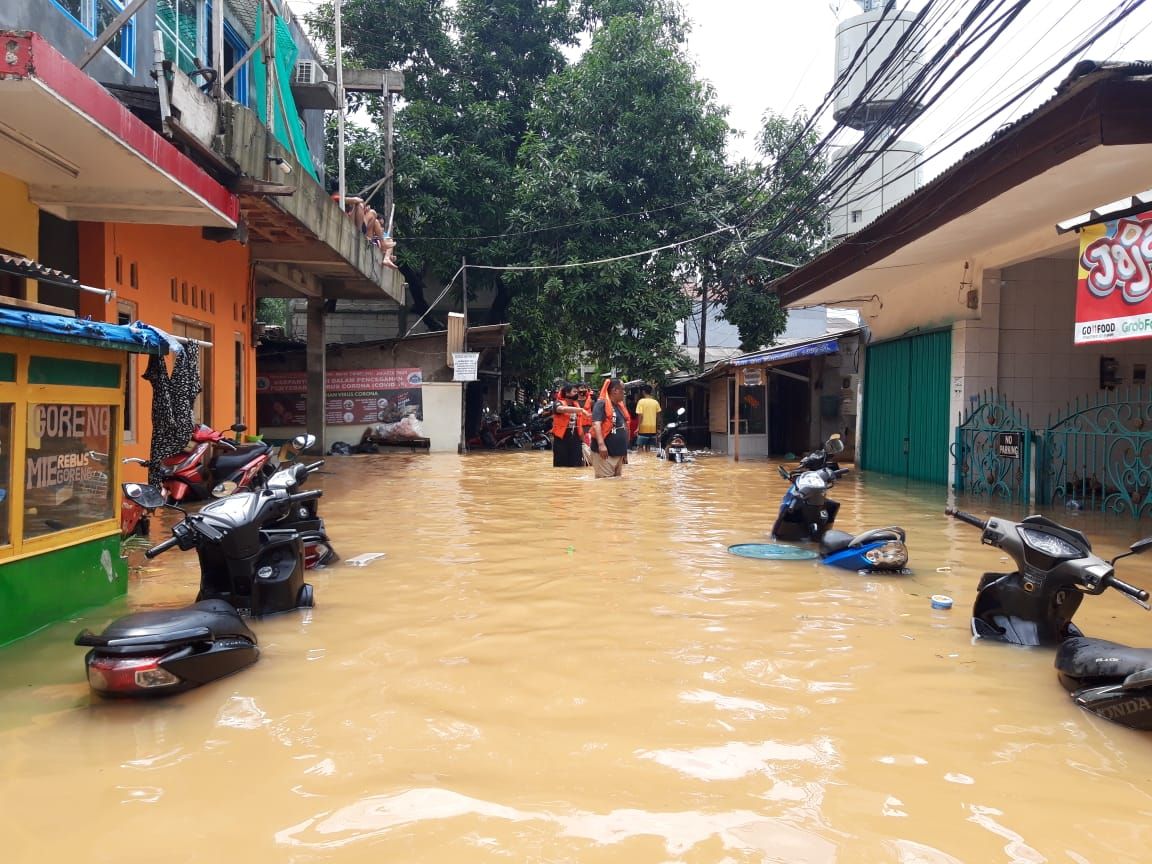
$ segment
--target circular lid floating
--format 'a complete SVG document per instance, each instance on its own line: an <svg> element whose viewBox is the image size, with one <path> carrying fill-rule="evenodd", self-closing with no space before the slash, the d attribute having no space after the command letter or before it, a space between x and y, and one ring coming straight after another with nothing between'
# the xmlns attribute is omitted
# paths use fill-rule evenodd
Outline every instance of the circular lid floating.
<svg viewBox="0 0 1152 864"><path fill-rule="evenodd" d="M771 543L746 543L729 546L728 551L739 556L765 560L807 560L819 557L816 551L801 547L791 545Z"/></svg>

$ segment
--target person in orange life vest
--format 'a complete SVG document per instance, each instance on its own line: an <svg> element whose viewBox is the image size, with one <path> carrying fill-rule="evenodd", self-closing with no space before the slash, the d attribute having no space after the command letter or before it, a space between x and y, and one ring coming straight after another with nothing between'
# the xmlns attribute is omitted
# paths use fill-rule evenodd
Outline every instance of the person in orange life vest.
<svg viewBox="0 0 1152 864"><path fill-rule="evenodd" d="M580 432L580 419L586 416L590 418L590 414L580 407L576 398L577 393L575 385L566 382L557 392L553 408L553 439L552 446L554 467L583 467L582 442Z"/></svg>
<svg viewBox="0 0 1152 864"><path fill-rule="evenodd" d="M584 383L577 385L576 402L588 413L578 418L578 427L583 444L588 445L591 440L591 412L595 401L590 387Z"/></svg>
<svg viewBox="0 0 1152 864"><path fill-rule="evenodd" d="M620 379L606 379L592 411L592 460L595 478L622 476L622 469L627 460L629 411L624 403L625 391L623 383Z"/></svg>

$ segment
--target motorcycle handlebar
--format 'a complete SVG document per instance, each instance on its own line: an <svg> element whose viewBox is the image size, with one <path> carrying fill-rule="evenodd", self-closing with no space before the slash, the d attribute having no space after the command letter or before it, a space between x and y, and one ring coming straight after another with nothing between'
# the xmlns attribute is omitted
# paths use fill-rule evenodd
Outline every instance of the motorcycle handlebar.
<svg viewBox="0 0 1152 864"><path fill-rule="evenodd" d="M1108 577L1104 580L1107 586L1115 589L1141 602L1147 602L1150 596L1148 591L1129 584L1117 578L1113 575Z"/></svg>
<svg viewBox="0 0 1152 864"><path fill-rule="evenodd" d="M292 503L296 503L320 498L323 494L322 490L310 490L304 492L292 494L288 496L287 500Z"/></svg>
<svg viewBox="0 0 1152 864"><path fill-rule="evenodd" d="M174 536L149 549L144 553L146 558L151 559L161 554L179 543L179 539Z"/></svg>
<svg viewBox="0 0 1152 864"><path fill-rule="evenodd" d="M222 437L216 442L223 445L229 449L234 451L238 449L238 444L232 440Z"/></svg>
<svg viewBox="0 0 1152 864"><path fill-rule="evenodd" d="M325 464L325 460L320 460L306 466L307 473L311 473L316 471Z"/></svg>
<svg viewBox="0 0 1152 864"><path fill-rule="evenodd" d="M953 508L946 508L944 513L982 530L987 527L987 521L966 512Z"/></svg>

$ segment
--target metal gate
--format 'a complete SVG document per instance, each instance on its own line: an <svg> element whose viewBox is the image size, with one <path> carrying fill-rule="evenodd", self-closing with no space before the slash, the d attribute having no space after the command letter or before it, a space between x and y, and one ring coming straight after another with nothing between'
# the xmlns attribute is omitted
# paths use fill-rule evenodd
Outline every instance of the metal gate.
<svg viewBox="0 0 1152 864"><path fill-rule="evenodd" d="M1071 403L1052 420L1043 434L1038 467L1039 499L1042 503L1141 516L1152 511L1152 395L1137 387L1103 392L1092 398Z"/></svg>
<svg viewBox="0 0 1152 864"><path fill-rule="evenodd" d="M954 487L956 491L988 496L1023 505L1030 503L1032 456L1031 443L1032 435L1028 419L1001 395L988 391L977 397L978 405L965 417L961 415L955 431L954 455L955 459Z"/></svg>
<svg viewBox="0 0 1152 864"><path fill-rule="evenodd" d="M945 330L868 346L866 358L861 468L942 484L948 480L949 404L951 364L951 331Z"/></svg>

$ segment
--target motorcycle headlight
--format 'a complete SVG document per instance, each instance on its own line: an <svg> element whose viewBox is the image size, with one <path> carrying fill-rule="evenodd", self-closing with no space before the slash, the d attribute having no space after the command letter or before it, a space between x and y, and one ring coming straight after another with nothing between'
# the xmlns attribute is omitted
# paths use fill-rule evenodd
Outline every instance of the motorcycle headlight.
<svg viewBox="0 0 1152 864"><path fill-rule="evenodd" d="M886 569L901 569L907 564L908 558L907 547L899 541L889 541L866 552L864 557L874 566Z"/></svg>
<svg viewBox="0 0 1152 864"><path fill-rule="evenodd" d="M800 476L796 482L797 487L801 492L816 491L822 491L826 490L827 486L826 482L815 472L808 472Z"/></svg>

